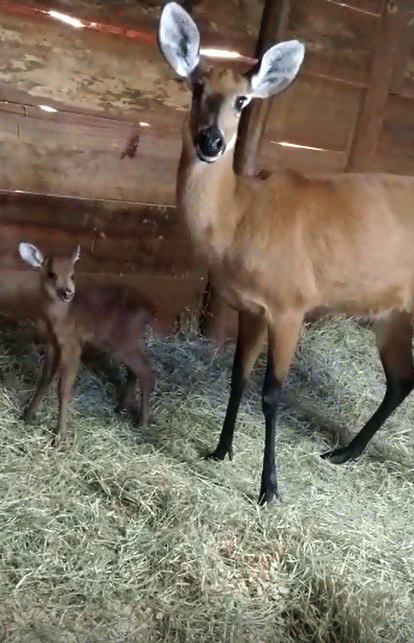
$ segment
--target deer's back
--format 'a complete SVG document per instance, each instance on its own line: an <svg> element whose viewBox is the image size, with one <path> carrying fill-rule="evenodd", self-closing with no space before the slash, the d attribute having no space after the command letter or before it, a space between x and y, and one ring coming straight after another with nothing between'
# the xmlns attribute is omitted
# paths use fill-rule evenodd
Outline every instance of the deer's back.
<svg viewBox="0 0 414 643"><path fill-rule="evenodd" d="M242 197L241 215L232 243L227 249L222 261L223 279L229 300L239 306L270 308L284 308L300 306L307 310L316 306L359 311L365 314L375 314L393 307L412 309L414 287L414 178L386 175L359 175L345 174L318 178L304 177L294 172L283 172L263 179L241 180L239 193Z"/></svg>

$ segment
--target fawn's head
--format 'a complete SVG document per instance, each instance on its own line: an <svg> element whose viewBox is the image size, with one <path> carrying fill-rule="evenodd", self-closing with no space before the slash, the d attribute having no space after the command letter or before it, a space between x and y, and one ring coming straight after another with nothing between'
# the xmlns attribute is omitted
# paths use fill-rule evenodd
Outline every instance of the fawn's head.
<svg viewBox="0 0 414 643"><path fill-rule="evenodd" d="M218 159L226 150L232 148L236 140L238 124L243 108L254 98L264 98L277 93L288 87L297 75L304 56L304 45L296 40L280 43L270 48L264 55L261 61L245 74L236 73L230 69L207 68L200 56L200 36L197 26L187 12L177 3L171 2L165 5L161 15L158 33L159 48L168 62L180 76L188 78L193 92L190 121L191 134L195 150L200 160L211 163Z"/></svg>
<svg viewBox="0 0 414 643"><path fill-rule="evenodd" d="M74 254L69 257L65 257L49 255L45 255L35 246L31 244L23 242L19 244L19 252L22 259L32 266L40 270L43 288L50 299L63 302L68 303L72 300L75 293L74 274L74 265L79 258L80 254L80 247L78 246Z"/></svg>

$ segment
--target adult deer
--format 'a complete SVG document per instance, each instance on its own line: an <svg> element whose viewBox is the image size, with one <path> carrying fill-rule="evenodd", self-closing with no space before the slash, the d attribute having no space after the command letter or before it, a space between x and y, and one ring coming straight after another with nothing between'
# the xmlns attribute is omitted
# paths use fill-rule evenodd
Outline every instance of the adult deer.
<svg viewBox="0 0 414 643"><path fill-rule="evenodd" d="M85 343L110 349L116 360L125 364L127 368L127 382L120 401L121 405L130 411L134 420L146 425L149 411L149 401L155 382L155 377L148 359L144 356L141 341L146 325L151 323L160 328L155 319L152 307L137 293L128 288L115 286L74 287L74 266L80 255L80 248L71 256L44 255L35 245L20 242L19 251L22 259L40 271L40 292L43 316L47 323L49 335L42 375L33 398L25 414L26 422L32 421L38 406L44 397L57 370L59 374L58 394L59 402L58 421L53 442L57 444L65 438L68 406L74 382L79 369L81 356ZM136 399L137 382L141 388L140 405Z"/></svg>
<svg viewBox="0 0 414 643"><path fill-rule="evenodd" d="M265 98L284 90L296 77L304 56L304 46L295 39L272 46L249 73L241 75L229 69L207 68L200 58L198 29L192 19L181 6L172 2L164 6L159 25L159 46L166 59L179 75L188 78L192 91L191 109L184 123L182 152L178 170L177 201L186 216L196 248L206 257L215 282L230 305L239 310L239 330L231 381L231 392L223 427L217 447L210 457L219 460L231 454L236 417L243 389L268 333L268 357L262 399L266 427L264 456L259 503L269 502L277 492L275 457L275 422L281 391L295 350L304 315L318 307L366 315L379 320L376 326L378 346L386 377L386 394L379 408L348 446L324 454L332 463L341 463L359 455L377 430L414 387L411 319L414 289L414 179L387 175L339 175L312 180L292 171L281 171L265 177L245 177L234 175L233 157L239 119L243 108L253 97Z"/></svg>

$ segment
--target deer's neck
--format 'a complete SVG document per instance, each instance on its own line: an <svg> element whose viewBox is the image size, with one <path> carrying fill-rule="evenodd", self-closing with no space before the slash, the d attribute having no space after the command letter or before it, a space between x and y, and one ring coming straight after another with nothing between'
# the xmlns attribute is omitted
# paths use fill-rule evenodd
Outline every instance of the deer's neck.
<svg viewBox="0 0 414 643"><path fill-rule="evenodd" d="M183 144L178 173L177 186L177 203L185 215L196 249L210 259L219 258L231 242L237 222L237 204L236 200L237 178L233 169L234 144L229 145L225 152L219 159L212 163L201 161L197 156L188 130L185 125Z"/></svg>

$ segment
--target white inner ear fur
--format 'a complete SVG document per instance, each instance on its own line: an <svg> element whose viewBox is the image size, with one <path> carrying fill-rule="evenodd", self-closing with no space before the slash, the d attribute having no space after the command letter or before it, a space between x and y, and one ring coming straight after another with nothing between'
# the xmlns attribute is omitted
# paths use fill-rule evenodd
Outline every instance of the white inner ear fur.
<svg viewBox="0 0 414 643"><path fill-rule="evenodd" d="M295 39L287 42L280 43L270 48L264 55L258 72L252 76L250 83L251 91L251 96L264 98L283 90L293 81L297 74L304 58L305 48L303 44Z"/></svg>
<svg viewBox="0 0 414 643"><path fill-rule="evenodd" d="M165 5L161 15L158 32L158 40L160 49L166 59L176 72L183 77L189 77L199 63L200 59L199 51L200 39L198 28L190 16L181 6L174 2L171 2Z"/></svg>
<svg viewBox="0 0 414 643"><path fill-rule="evenodd" d="M78 245L76 250L72 258L72 263L74 264L78 261L80 257L80 253L81 249L80 250L80 245Z"/></svg>
<svg viewBox="0 0 414 643"><path fill-rule="evenodd" d="M33 267L38 268L42 265L44 259L43 254L39 251L37 247L31 244L23 242L19 244L19 252L22 259Z"/></svg>

